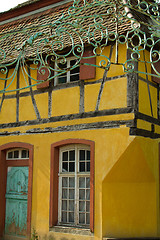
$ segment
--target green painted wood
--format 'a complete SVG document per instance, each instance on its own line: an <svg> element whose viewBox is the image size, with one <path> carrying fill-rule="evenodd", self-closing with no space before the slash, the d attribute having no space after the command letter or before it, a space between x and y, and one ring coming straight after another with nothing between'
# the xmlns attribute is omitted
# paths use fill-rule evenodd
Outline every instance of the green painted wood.
<svg viewBox="0 0 160 240"><path fill-rule="evenodd" d="M15 235L20 236L24 236L26 235L27 225L27 209L28 189L28 167L11 167L9 168L8 169L7 179L6 196L6 207L5 228L5 234Z"/></svg>

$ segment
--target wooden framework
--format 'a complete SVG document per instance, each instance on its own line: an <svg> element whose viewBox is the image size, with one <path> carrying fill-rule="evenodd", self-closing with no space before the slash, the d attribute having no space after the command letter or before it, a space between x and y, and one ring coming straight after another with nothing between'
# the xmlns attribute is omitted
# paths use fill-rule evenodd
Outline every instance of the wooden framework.
<svg viewBox="0 0 160 240"><path fill-rule="evenodd" d="M7 175L7 168L9 167L24 166L28 166L29 168L28 187L28 199L27 218L27 234L29 237L31 230L31 215L32 195L32 188L33 168L33 147L31 144L19 142L15 142L11 143L8 143L4 145L0 146L0 167L1 171L0 178L0 239L1 239L4 233L5 225L5 207L6 203L5 198L6 189ZM13 149L15 148L24 148L28 150L29 150L29 159L23 160L6 160L6 153L9 149Z"/></svg>

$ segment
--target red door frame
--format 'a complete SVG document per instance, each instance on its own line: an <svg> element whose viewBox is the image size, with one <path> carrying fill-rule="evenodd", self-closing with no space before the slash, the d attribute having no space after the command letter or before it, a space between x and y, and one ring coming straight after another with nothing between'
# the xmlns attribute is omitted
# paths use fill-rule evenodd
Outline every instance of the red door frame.
<svg viewBox="0 0 160 240"><path fill-rule="evenodd" d="M5 198L6 191L7 173L7 167L20 166L28 166L29 168L28 187L28 198L27 217L27 235L29 236L31 232L31 215L32 195L32 189L33 169L33 145L27 143L17 142L11 142L13 143L8 143L1 146L0 147L0 240L3 236L5 227L5 207L6 203ZM16 148L24 148L29 150L29 159L27 160L6 160L6 153L9 149L13 149Z"/></svg>

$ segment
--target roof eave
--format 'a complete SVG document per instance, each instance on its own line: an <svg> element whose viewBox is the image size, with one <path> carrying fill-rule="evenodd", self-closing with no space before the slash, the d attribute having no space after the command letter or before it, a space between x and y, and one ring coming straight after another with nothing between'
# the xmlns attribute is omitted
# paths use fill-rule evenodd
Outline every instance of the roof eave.
<svg viewBox="0 0 160 240"><path fill-rule="evenodd" d="M0 22L17 17L39 9L47 6L53 4L60 2L63 2L63 0L38 0L40 1L33 2L29 4L26 3L26 6L25 4L23 5L20 4L18 8L18 6L15 8L11 9L8 11L0 13Z"/></svg>

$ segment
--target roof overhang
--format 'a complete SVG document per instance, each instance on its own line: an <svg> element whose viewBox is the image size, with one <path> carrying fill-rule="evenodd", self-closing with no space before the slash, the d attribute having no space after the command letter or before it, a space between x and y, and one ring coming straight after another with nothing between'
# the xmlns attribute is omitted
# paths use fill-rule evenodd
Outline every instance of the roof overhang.
<svg viewBox="0 0 160 240"><path fill-rule="evenodd" d="M23 4L19 4L17 7L13 8L8 11L0 13L0 25L13 21L17 20L21 18L29 16L34 14L39 13L48 9L56 7L64 4L68 2L72 2L74 0L36 0L34 1L29 1Z"/></svg>

